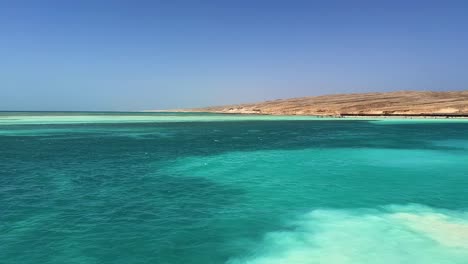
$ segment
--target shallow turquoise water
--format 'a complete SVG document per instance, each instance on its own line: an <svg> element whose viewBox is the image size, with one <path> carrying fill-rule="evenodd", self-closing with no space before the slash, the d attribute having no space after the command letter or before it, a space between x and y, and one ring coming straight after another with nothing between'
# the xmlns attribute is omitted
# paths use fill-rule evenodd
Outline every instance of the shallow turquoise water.
<svg viewBox="0 0 468 264"><path fill-rule="evenodd" d="M241 116L235 115L152 113L0 113L0 263L227 263L231 264L324 263L338 264L387 263L468 263L468 137L468 120L417 120L325 119L305 117Z"/></svg>

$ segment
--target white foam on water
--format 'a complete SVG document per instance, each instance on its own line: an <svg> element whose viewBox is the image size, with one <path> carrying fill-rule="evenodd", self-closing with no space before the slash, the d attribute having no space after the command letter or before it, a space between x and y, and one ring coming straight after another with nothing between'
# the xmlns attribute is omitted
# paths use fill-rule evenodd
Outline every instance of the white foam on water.
<svg viewBox="0 0 468 264"><path fill-rule="evenodd" d="M368 263L377 264L397 264L401 263L422 264L468 264L468 213L444 210L415 205L408 206L393 206L372 210L315 210L292 223L286 231L278 231L267 234L262 242L247 256L229 260L229 264L362 264Z"/></svg>

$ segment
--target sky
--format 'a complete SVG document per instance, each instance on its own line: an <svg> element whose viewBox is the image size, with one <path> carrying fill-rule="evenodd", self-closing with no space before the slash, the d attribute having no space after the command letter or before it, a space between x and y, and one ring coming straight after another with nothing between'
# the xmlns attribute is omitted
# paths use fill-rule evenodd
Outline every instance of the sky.
<svg viewBox="0 0 468 264"><path fill-rule="evenodd" d="M21 110L134 111L150 109L168 109L253 102L275 99L338 93L390 91L403 90L430 90L439 91L468 89L468 1L417 1L362 1L234 0L228 1L190 0L146 1L130 0L94 1L2 0L0 4L0 110Z"/></svg>

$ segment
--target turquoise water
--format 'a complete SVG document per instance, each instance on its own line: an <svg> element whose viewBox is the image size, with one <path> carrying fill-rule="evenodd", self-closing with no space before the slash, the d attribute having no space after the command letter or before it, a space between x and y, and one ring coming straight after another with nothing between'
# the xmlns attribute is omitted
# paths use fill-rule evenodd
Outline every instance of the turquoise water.
<svg viewBox="0 0 468 264"><path fill-rule="evenodd" d="M204 264L219 263L238 264L320 263L354 264L371 263L384 264L407 263L468 264L468 120L352 119L330 119L306 117L242 116L237 115L152 113L0 113L0 263L119 263Z"/></svg>

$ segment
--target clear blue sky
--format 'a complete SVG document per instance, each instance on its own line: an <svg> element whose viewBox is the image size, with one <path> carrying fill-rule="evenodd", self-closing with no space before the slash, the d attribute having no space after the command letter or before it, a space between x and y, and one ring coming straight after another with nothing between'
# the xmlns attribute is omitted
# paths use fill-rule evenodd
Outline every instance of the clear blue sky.
<svg viewBox="0 0 468 264"><path fill-rule="evenodd" d="M0 110L133 110L190 107L259 101L270 99L349 92L408 90L468 90L468 1L296 1L292 0L182 1L175 0L159 1L32 1L13 0L0 2Z"/></svg>

